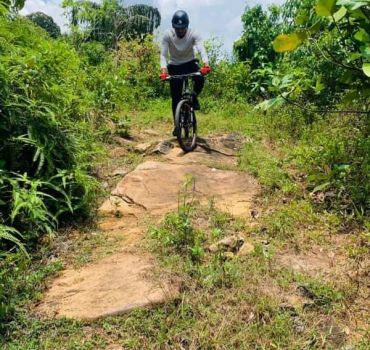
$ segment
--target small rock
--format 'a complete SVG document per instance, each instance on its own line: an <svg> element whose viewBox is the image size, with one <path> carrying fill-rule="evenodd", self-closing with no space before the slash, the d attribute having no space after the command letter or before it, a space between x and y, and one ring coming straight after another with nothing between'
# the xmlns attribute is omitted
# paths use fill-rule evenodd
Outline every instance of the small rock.
<svg viewBox="0 0 370 350"><path fill-rule="evenodd" d="M227 148L235 150L240 149L242 144L242 138L241 134L235 132L225 136L220 140L223 146L224 146Z"/></svg>
<svg viewBox="0 0 370 350"><path fill-rule="evenodd" d="M227 237L208 247L208 251L215 253L216 252L221 251L225 252L228 251L237 252L243 244L244 242L244 238L237 236L229 236L231 237Z"/></svg>
<svg viewBox="0 0 370 350"><path fill-rule="evenodd" d="M118 144L118 145L123 146L131 145L132 144L132 140L123 138L118 136L116 136L111 139Z"/></svg>
<svg viewBox="0 0 370 350"><path fill-rule="evenodd" d="M219 247L223 247L229 250L229 249L234 250L234 249L239 250L239 249L244 242L244 240L242 237L234 236L229 236L231 237L227 237L219 241L217 244Z"/></svg>
<svg viewBox="0 0 370 350"><path fill-rule="evenodd" d="M102 183L102 187L106 189L107 188L109 187L109 183L106 181Z"/></svg>
<svg viewBox="0 0 370 350"><path fill-rule="evenodd" d="M295 316L294 318L293 316L293 328L296 333L303 333L305 330L305 325L301 318L299 316Z"/></svg>
<svg viewBox="0 0 370 350"><path fill-rule="evenodd" d="M139 144L134 147L134 151L141 154L146 153L151 147L151 143L141 143L143 144Z"/></svg>
<svg viewBox="0 0 370 350"><path fill-rule="evenodd" d="M248 322L252 322L255 318L255 314L252 312L251 312L248 318Z"/></svg>
<svg viewBox="0 0 370 350"><path fill-rule="evenodd" d="M170 141L162 141L149 153L152 154L163 154L165 155L169 153L174 146Z"/></svg>
<svg viewBox="0 0 370 350"><path fill-rule="evenodd" d="M208 251L214 253L216 253L218 250L218 245L216 244L212 244L212 245L208 247Z"/></svg>
<svg viewBox="0 0 370 350"><path fill-rule="evenodd" d="M124 176L129 172L124 168L117 168L117 169L113 171L112 176Z"/></svg>
<svg viewBox="0 0 370 350"><path fill-rule="evenodd" d="M119 158L127 155L128 151L123 147L116 147L111 150L110 149L109 156L112 158Z"/></svg>
<svg viewBox="0 0 370 350"><path fill-rule="evenodd" d="M245 256L249 255L253 253L255 249L254 245L248 242L244 242L244 243L241 247L238 253L239 256Z"/></svg>
<svg viewBox="0 0 370 350"><path fill-rule="evenodd" d="M103 169L99 168L96 168L92 170L91 173L93 175L97 178L101 180L105 178L105 175Z"/></svg>

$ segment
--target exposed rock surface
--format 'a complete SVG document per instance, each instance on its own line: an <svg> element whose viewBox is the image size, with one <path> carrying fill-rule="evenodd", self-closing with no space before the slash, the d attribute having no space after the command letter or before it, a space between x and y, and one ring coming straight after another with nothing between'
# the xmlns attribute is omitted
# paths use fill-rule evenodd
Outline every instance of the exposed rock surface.
<svg viewBox="0 0 370 350"><path fill-rule="evenodd" d="M154 284L144 277L153 267L153 263L150 257L127 254L116 254L100 260L98 264L89 265L79 270L65 270L59 278L55 280L39 310L48 316L67 317L85 320L91 320L110 315L122 314L134 308L153 305L164 301L176 293L176 288L172 291L166 284L160 285Z"/></svg>
<svg viewBox="0 0 370 350"><path fill-rule="evenodd" d="M112 236L118 235L124 237L118 251L109 256L78 269L68 269L62 272L60 276L54 280L37 310L42 315L57 317L71 317L76 319L91 320L110 315L120 314L138 307L148 307L172 298L179 292L176 283L157 279L153 275L155 259L148 254L144 254L140 245L143 235L147 229L144 221L149 218L162 219L164 215L178 206L178 201L185 180L191 178L187 196L203 203L213 200L217 208L237 216L249 217L252 198L259 190L256 180L245 173L227 170L219 170L216 165L225 166L234 165L237 159L236 154L242 143L235 135L230 138L212 140L193 152L185 154L177 147L166 146L167 155L163 156L163 162L150 160L141 164L132 172L124 176L99 209L100 217L99 228ZM226 250L237 252L244 241L235 238L234 247ZM147 152L150 147L149 143L136 146L136 151ZM117 156L119 152L114 151L111 156ZM115 171L117 175L122 172Z"/></svg>
<svg viewBox="0 0 370 350"><path fill-rule="evenodd" d="M116 209L123 214L127 214L131 213L133 207L144 209L154 215L166 213L171 210L177 208L179 193L187 177L191 176L193 180L193 187L187 195L194 196L201 202L206 203L213 198L217 207L234 215L249 215L250 203L258 188L256 181L245 173L220 170L215 171L203 165L196 165L170 164L161 162L149 161L139 165L136 170L126 176L117 186L111 194L122 200ZM108 203L104 203L104 209ZM126 203L129 206L128 213Z"/></svg>
<svg viewBox="0 0 370 350"><path fill-rule="evenodd" d="M150 143L140 143L142 144L138 144L134 147L134 151L141 154L146 153L152 146L152 144Z"/></svg>
<svg viewBox="0 0 370 350"><path fill-rule="evenodd" d="M169 141L165 140L166 141L162 141L156 146L154 148L151 152L150 150L150 154L162 154L164 155L169 153L174 147L173 143Z"/></svg>

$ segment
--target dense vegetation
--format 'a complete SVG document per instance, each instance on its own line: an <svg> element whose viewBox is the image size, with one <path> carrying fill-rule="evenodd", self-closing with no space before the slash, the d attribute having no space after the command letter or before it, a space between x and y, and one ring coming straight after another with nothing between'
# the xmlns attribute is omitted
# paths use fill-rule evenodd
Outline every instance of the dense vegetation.
<svg viewBox="0 0 370 350"><path fill-rule="evenodd" d="M6 319L13 309L8 299L12 289L6 266L12 266L18 259L25 260L23 254L16 254L17 248L24 252L33 251L42 235L53 236L59 225L87 217L98 193L98 183L92 175L94 170L92 165L102 151L101 142L112 133L112 125L116 125L116 132L126 134L127 130L126 120L117 112L158 95L159 84L154 80L156 49L150 38L141 37L141 41L121 42L116 52L105 50L106 36L99 41L92 40L89 32L75 37L73 33L71 38L53 39L55 32L40 19L48 19L38 13L26 19L11 13L4 12L0 17L0 80L0 101L1 109L0 132L0 246L2 270L0 277L0 319ZM155 17L153 27L145 19L145 6L131 11L140 13L140 18L147 24L140 28L140 34L151 34L153 28L159 24L160 17ZM137 36L138 28L133 20L132 33Z"/></svg>
<svg viewBox="0 0 370 350"><path fill-rule="evenodd" d="M67 35L60 35L59 29L49 17L40 13L23 18L16 13L24 5L24 1L0 1L0 305L0 332L8 332L5 322L13 320L15 311L23 306L32 293L32 282L40 287L45 276L58 269L59 264L45 267L27 277L32 261L40 261L38 254L43 251L42 237L55 235L59 227L86 218L92 213L99 191L99 185L94 175L94 165L99 157L104 157L104 145L115 134L125 136L130 132L126 111L145 110L168 97L168 92L158 80L158 48L151 35L161 22L159 10L145 5L124 6L119 0L105 0L98 4L88 1L66 0L62 3L69 15L71 32ZM253 134L256 142L248 145L241 155L241 168L253 172L268 192L281 192L298 200L307 200L317 213L338 215L342 229L357 228L364 231L368 240L370 199L370 0L287 0L283 6L274 6L267 10L259 6L247 8L242 16L244 30L240 39L234 44L234 58L222 60L217 42L208 42L213 74L209 77L202 104L203 112L213 115L222 105L228 104L227 113L219 114L218 126ZM262 138L271 141L284 156L280 163L265 154L260 142ZM290 230L271 223L273 233ZM242 113L253 120L243 125ZM299 190L295 181L298 177L301 181Z"/></svg>
<svg viewBox="0 0 370 350"><path fill-rule="evenodd" d="M312 191L330 193L324 202L330 207L337 204L350 213L360 216L368 216L370 208L370 167L369 119L370 107L370 81L367 69L370 61L370 30L369 3L352 1L301 1L289 0L281 8L273 7L264 12L260 7L247 9L243 16L245 30L240 40L234 44L238 60L250 65L252 78L247 89L255 99L259 97L266 100L257 106L263 109L276 108L280 115L271 121L276 129L280 129L295 142L301 144L294 155L300 168L309 173L308 184Z"/></svg>

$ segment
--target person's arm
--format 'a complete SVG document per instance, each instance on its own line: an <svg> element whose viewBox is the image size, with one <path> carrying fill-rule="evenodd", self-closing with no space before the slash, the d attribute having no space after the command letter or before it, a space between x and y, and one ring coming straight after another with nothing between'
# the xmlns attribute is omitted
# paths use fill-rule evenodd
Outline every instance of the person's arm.
<svg viewBox="0 0 370 350"><path fill-rule="evenodd" d="M200 35L196 33L194 35L194 44L197 50L200 54L204 65L207 66L209 66L209 61L207 53L204 46L203 41Z"/></svg>
<svg viewBox="0 0 370 350"><path fill-rule="evenodd" d="M161 45L160 58L161 72L164 73L168 73L167 68L167 57L169 48L168 37L167 39L167 34L165 34L162 39Z"/></svg>

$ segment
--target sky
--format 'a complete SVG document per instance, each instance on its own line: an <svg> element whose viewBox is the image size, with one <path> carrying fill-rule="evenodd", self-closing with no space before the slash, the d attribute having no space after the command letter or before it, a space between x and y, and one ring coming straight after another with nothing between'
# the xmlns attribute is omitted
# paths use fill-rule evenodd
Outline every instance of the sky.
<svg viewBox="0 0 370 350"><path fill-rule="evenodd" d="M242 32L241 16L246 6L252 6L258 4L265 6L275 3L278 4L283 2L283 0L140 0L127 0L123 3L127 5L136 4L147 4L158 8L162 16L162 23L158 35L160 36L163 31L171 26L171 19L174 12L179 9L187 11L190 18L190 27L198 31L204 39L218 38L224 45L224 49L227 53L231 53L233 42L239 38ZM33 12L41 11L52 17L57 24L61 27L62 31L67 31L67 21L63 14L63 10L60 6L62 0L26 0L25 6L20 13L26 15Z"/></svg>

